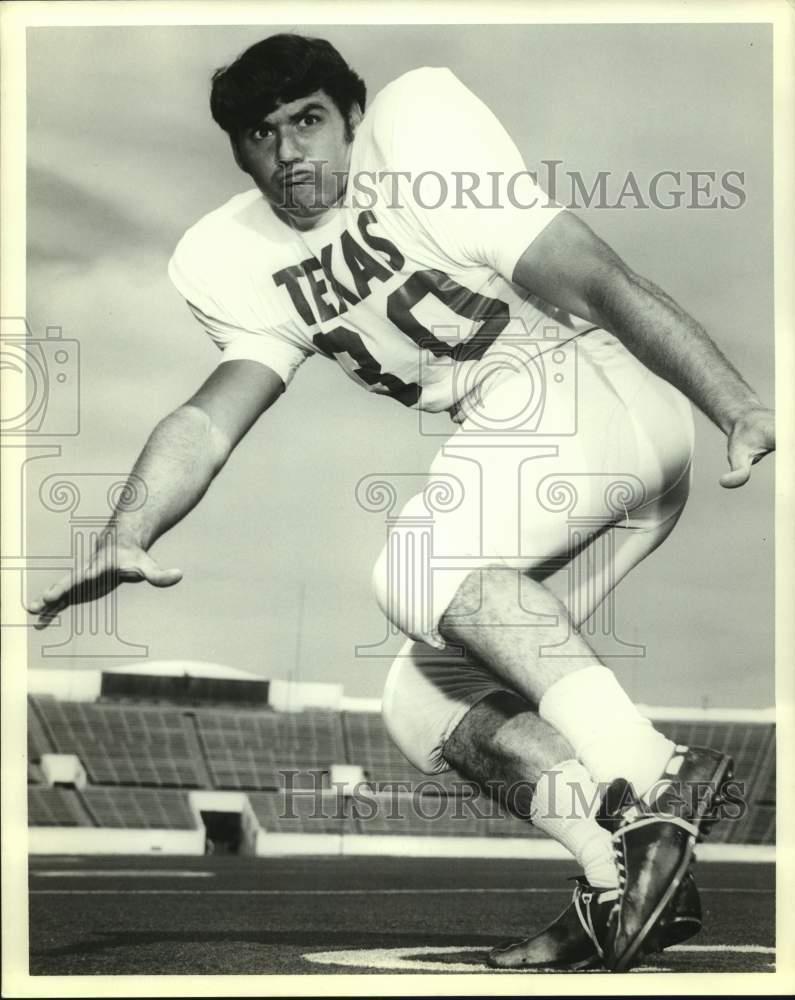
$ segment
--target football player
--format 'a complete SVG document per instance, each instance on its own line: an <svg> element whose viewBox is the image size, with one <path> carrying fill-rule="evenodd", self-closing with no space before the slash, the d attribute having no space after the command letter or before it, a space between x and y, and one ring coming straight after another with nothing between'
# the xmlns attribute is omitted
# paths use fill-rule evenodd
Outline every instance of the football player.
<svg viewBox="0 0 795 1000"><path fill-rule="evenodd" d="M147 502L137 511L118 510L90 565L51 586L32 607L43 626L71 602L95 598L125 579L170 587L182 574L159 566L148 552L156 540L195 506L250 426L277 401L307 358L317 355L335 363L363 388L408 408L449 413L456 429L431 466L428 490L410 500L396 524L409 526L433 511L433 562L387 546L374 571L375 595L408 640L387 678L382 708L388 730L410 761L429 774L453 768L486 786L534 785L532 801L510 805L571 851L584 870L570 907L543 933L494 950L490 962L505 969L539 966L630 968L646 951L683 939L699 927L700 913L690 865L694 843L714 818L732 762L716 750L674 746L639 712L578 631L613 586L669 535L688 497L693 439L691 401L728 437L727 488L746 483L753 462L774 448L773 416L694 319L651 282L635 273L573 213L550 201L531 179L513 142L489 109L445 68L422 68L386 85L366 111L366 85L327 41L282 33L255 44L212 78L211 114L227 135L235 161L255 185L198 221L182 238L168 267L171 279L221 353L219 365L191 399L156 426L133 471L148 485ZM562 601L545 582L551 567L565 565L597 543L608 544L609 566ZM429 490L437 482L460 494L455 502L433 504ZM587 512L585 527L572 534L572 506ZM699 799L678 794L697 783Z"/></svg>

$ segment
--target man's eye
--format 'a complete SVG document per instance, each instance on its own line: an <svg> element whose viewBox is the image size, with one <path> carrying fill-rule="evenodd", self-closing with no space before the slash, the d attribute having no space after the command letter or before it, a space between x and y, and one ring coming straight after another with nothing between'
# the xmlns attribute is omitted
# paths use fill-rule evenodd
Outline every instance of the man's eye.
<svg viewBox="0 0 795 1000"><path fill-rule="evenodd" d="M270 127L262 126L252 131L252 136L255 140L260 141L269 138L273 135L273 131Z"/></svg>
<svg viewBox="0 0 795 1000"><path fill-rule="evenodd" d="M314 125L321 121L318 115L312 113L308 113L301 118L300 123L302 126L306 127Z"/></svg>

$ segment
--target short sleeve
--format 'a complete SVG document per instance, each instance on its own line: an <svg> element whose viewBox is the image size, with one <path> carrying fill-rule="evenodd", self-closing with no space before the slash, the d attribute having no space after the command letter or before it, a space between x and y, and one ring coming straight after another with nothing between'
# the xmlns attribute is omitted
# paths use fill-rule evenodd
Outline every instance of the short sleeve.
<svg viewBox="0 0 795 1000"><path fill-rule="evenodd" d="M527 170L519 150L493 112L446 68L424 68L405 75L383 90L382 106L372 108L373 139L381 161L394 171L406 174L393 183L392 192L399 191L400 206L412 217L412 225L438 246L447 257L461 265L488 265L509 281L524 250L564 208L550 199Z"/></svg>
<svg viewBox="0 0 795 1000"><path fill-rule="evenodd" d="M285 386L289 385L296 371L310 354L274 336L263 333L254 333L224 324L220 321L207 315L189 300L188 307L201 326L223 353L219 363L237 360L248 360L258 362L271 368L282 380Z"/></svg>
<svg viewBox="0 0 795 1000"><path fill-rule="evenodd" d="M186 301L192 314L211 339L223 353L219 363L235 360L252 360L267 366L277 373L287 387L297 370L312 352L265 328L256 328L243 322L236 313L234 303L241 303L240 312L244 312L245 288L240 288L238 275L224 268L223 261L214 255L211 267L206 265L209 258L202 255L193 231L189 230L178 245L168 265L169 278Z"/></svg>

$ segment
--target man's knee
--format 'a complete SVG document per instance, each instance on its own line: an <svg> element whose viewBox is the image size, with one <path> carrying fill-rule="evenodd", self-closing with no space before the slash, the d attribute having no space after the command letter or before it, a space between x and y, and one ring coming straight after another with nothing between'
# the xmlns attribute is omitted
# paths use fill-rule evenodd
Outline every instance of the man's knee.
<svg viewBox="0 0 795 1000"><path fill-rule="evenodd" d="M507 625L532 625L529 615L559 617L565 609L558 597L541 581L532 576L532 569L522 565L509 565L495 563L463 575L460 584L440 616L437 628L439 634L449 642L466 644L474 629L503 628Z"/></svg>
<svg viewBox="0 0 795 1000"><path fill-rule="evenodd" d="M416 692L416 685L412 685L410 675L412 665L409 656L399 655L390 668L382 700L382 717L389 736L413 766L425 774L433 774L449 769L441 753L445 733L433 726L433 720L423 711Z"/></svg>

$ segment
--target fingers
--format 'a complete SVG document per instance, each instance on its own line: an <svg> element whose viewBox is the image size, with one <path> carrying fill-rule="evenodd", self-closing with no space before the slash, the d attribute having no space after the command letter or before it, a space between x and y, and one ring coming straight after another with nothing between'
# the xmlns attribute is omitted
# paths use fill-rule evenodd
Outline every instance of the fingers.
<svg viewBox="0 0 795 1000"><path fill-rule="evenodd" d="M61 607L75 602L77 594L88 594L90 600L92 587L96 590L97 583L114 571L113 561L107 550L100 549L91 561L78 571L65 574L61 579L44 591L39 600L31 603L28 609L35 613L50 612L56 606Z"/></svg>
<svg viewBox="0 0 795 1000"><path fill-rule="evenodd" d="M91 602L102 597L118 584L118 575L108 572L102 564L94 562L73 577L64 577L45 592L40 600L32 602L27 609L40 616L34 626L38 630L48 627L65 608L77 604Z"/></svg>
<svg viewBox="0 0 795 1000"><path fill-rule="evenodd" d="M165 570L160 570L158 574L148 577L149 582L153 585L160 588L165 588L170 587L176 584L181 580L183 575L182 571L176 568Z"/></svg>
<svg viewBox="0 0 795 1000"><path fill-rule="evenodd" d="M731 435L728 444L728 459L731 470L720 477L720 484L725 488L732 489L744 485L750 477L751 471L751 460L755 451L745 443L739 435Z"/></svg>
<svg viewBox="0 0 795 1000"><path fill-rule="evenodd" d="M182 571L175 568L163 569L143 549L118 553L118 562L114 561L111 553L107 550L98 552L92 563L77 575L67 574L52 585L37 599L27 605L27 611L40 617L33 627L40 629L46 628L68 606L98 599L114 589L122 582L138 583L145 580L154 586L161 588L173 586L182 579Z"/></svg>
<svg viewBox="0 0 795 1000"><path fill-rule="evenodd" d="M770 449L757 447L751 447L741 442L730 441L728 456L731 471L721 476L719 482L725 488L731 489L739 487L747 483L751 475L752 465L760 461L765 455L770 453Z"/></svg>
<svg viewBox="0 0 795 1000"><path fill-rule="evenodd" d="M176 568L164 569L149 556L145 553L142 559L140 559L136 569L142 574L141 578L146 580L152 585L160 588L164 588L172 586L179 582L183 576L182 571Z"/></svg>
<svg viewBox="0 0 795 1000"><path fill-rule="evenodd" d="M721 476L719 481L721 486L728 489L732 489L743 486L749 480L751 471L750 462L748 465L731 471Z"/></svg>
<svg viewBox="0 0 795 1000"><path fill-rule="evenodd" d="M59 613L67 607L69 603L67 599L62 600L46 607L38 613L38 619L34 624L34 629L41 630L49 626L58 617Z"/></svg>
<svg viewBox="0 0 795 1000"><path fill-rule="evenodd" d="M64 576L42 593L41 597L33 601L28 604L28 611L34 614L40 614L46 610L60 603L64 595L73 586L74 578L70 572Z"/></svg>

